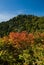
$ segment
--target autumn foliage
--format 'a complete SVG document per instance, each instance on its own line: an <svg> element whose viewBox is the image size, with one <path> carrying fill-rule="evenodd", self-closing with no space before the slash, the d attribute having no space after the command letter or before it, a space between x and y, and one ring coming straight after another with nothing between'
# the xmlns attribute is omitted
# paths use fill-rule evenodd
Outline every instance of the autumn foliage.
<svg viewBox="0 0 44 65"><path fill-rule="evenodd" d="M40 65L41 64L41 65L43 64L44 65L44 33L36 32L35 33L29 33L25 31L22 31L22 32L10 32L10 34L8 36L5 36L3 38L0 38L0 57L1 57L1 61L0 61L1 64L5 64L6 63L7 64L8 63L9 65L14 65L15 64L15 65L33 65L33 64L36 65L37 64L37 65ZM1 62L2 61L2 63ZM39 61L37 62L37 61ZM42 54L42 55L41 55ZM2 58L3 57L3 58ZM39 60L38 59L39 59ZM7 62L7 63L6 62ZM41 62L41 63L40 62ZM10 64L9 63L10 63ZM18 63L18 64L17 63Z"/></svg>
<svg viewBox="0 0 44 65"><path fill-rule="evenodd" d="M9 32L11 33L7 36L5 36L2 38L4 43L10 43L14 46L19 47L23 47L31 45L29 44L34 44L36 39L37 41L39 41L37 40L41 38L41 42L44 43L44 33L39 33L39 32L34 34L32 33L28 33L25 31L21 31L23 32Z"/></svg>
<svg viewBox="0 0 44 65"><path fill-rule="evenodd" d="M20 46L23 45L23 43L26 43L28 45L32 43L34 43L34 35L32 33L29 34L26 31L22 31L22 32L12 32L9 34L9 42L12 42L14 45L18 45ZM22 44L21 43L22 43Z"/></svg>

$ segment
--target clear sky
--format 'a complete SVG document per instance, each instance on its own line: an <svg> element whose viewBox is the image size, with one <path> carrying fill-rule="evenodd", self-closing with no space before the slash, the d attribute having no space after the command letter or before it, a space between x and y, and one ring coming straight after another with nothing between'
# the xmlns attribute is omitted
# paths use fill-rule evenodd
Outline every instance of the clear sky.
<svg viewBox="0 0 44 65"><path fill-rule="evenodd" d="M0 21L4 21L8 20L13 17L19 14L30 14L40 16L44 16L44 0L0 0Z"/></svg>

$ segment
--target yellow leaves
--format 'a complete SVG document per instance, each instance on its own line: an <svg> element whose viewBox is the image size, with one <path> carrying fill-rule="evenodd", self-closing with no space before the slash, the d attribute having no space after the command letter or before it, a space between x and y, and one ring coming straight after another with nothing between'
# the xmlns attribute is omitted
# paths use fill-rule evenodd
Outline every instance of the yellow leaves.
<svg viewBox="0 0 44 65"><path fill-rule="evenodd" d="M29 65L25 63L24 63L23 65Z"/></svg>
<svg viewBox="0 0 44 65"><path fill-rule="evenodd" d="M0 56L3 54L3 50L1 51L0 52Z"/></svg>
<svg viewBox="0 0 44 65"><path fill-rule="evenodd" d="M7 37L9 36L4 36L2 39L4 43L8 43L9 38Z"/></svg>
<svg viewBox="0 0 44 65"><path fill-rule="evenodd" d="M1 37L0 39L0 43L3 43L4 41Z"/></svg>

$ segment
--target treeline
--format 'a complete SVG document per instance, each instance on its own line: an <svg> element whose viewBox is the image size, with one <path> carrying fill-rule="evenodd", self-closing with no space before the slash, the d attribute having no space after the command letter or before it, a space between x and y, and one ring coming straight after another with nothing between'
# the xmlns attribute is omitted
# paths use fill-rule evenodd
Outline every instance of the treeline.
<svg viewBox="0 0 44 65"><path fill-rule="evenodd" d="M8 21L2 22L0 24L0 37L2 37L9 34L9 33L13 31L14 32L19 32L23 31L32 32L36 32L36 31L40 32L44 32L44 17L39 17L31 15L19 15L13 18Z"/></svg>

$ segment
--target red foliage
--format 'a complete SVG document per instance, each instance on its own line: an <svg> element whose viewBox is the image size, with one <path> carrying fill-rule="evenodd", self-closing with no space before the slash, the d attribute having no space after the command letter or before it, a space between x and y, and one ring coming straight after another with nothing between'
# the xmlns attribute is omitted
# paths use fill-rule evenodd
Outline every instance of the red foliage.
<svg viewBox="0 0 44 65"><path fill-rule="evenodd" d="M29 33L29 34L25 31L21 31L23 32L10 32L9 36L7 36L3 37L4 42L9 42L7 41L11 42L14 46L20 47L18 46L22 47L20 46L24 46L28 45L28 46L32 43L34 43L34 39L38 37L40 37L44 38L44 33L38 33L40 34L37 33L35 37L33 33ZM44 42L43 40L42 38L42 42Z"/></svg>
<svg viewBox="0 0 44 65"><path fill-rule="evenodd" d="M19 43L21 43L24 42L22 43L26 42L27 44L27 45L34 42L34 36L31 32L29 35L26 31L21 31L23 32L18 33L20 32L12 32L9 34L9 38L11 42L15 45L24 45Z"/></svg>
<svg viewBox="0 0 44 65"><path fill-rule="evenodd" d="M22 41L26 41L28 35L27 32L24 31L20 33L19 40Z"/></svg>

